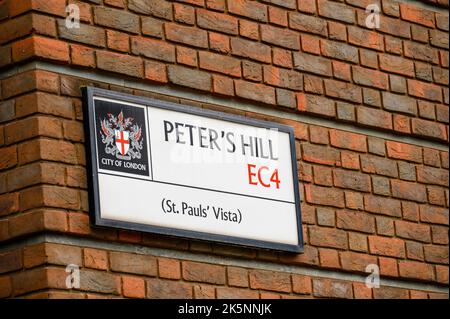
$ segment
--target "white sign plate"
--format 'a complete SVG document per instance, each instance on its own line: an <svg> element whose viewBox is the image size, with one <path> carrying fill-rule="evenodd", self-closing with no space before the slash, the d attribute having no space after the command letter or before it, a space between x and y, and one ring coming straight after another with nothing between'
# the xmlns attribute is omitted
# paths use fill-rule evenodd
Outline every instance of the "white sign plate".
<svg viewBox="0 0 450 319"><path fill-rule="evenodd" d="M90 211L94 225L150 232L174 236L286 251L301 252L303 248L300 207L294 134L291 127L252 119L89 87L83 90L86 119L85 131L88 138L87 149L90 180Z"/></svg>

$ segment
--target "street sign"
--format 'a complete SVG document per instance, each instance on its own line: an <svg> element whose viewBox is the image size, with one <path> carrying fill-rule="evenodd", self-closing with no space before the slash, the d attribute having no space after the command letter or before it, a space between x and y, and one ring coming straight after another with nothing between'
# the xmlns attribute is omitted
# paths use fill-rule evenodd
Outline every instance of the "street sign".
<svg viewBox="0 0 450 319"><path fill-rule="evenodd" d="M83 89L87 158L88 156L90 213L93 225L141 231L239 245L295 252L301 252L303 248L296 154L293 130L288 126L177 104L89 87Z"/></svg>

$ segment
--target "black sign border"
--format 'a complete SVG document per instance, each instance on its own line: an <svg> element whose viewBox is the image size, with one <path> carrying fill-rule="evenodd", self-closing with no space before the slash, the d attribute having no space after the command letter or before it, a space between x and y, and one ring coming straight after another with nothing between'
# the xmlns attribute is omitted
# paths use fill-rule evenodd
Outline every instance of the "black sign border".
<svg viewBox="0 0 450 319"><path fill-rule="evenodd" d="M248 247L290 252L302 253L304 249L300 199L294 131L292 127L276 123L248 118L241 116L179 104L113 91L88 86L82 88L85 140L88 182L89 215L92 226L107 227L144 232L204 241ZM101 218L97 161L97 155L95 135L94 97L108 98L119 102L132 103L200 116L215 119L247 125L271 129L275 128L280 131L289 134L294 191L297 222L298 245L292 245L225 235L157 226Z"/></svg>

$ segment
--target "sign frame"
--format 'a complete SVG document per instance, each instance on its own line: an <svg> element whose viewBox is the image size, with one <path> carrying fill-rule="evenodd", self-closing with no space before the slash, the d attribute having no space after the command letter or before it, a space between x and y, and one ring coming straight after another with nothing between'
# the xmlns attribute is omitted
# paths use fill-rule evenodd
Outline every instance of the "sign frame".
<svg viewBox="0 0 450 319"><path fill-rule="evenodd" d="M297 164L294 129L290 126L272 122L248 118L243 116L210 110L144 97L88 86L81 88L83 107L86 156L86 164L88 179L88 190L89 212L91 226L104 228L105 227L144 232L174 237L179 237L190 240L197 240L250 248L263 249L298 253L302 253L304 248ZM173 228L101 218L100 195L97 162L97 144L95 130L95 120L94 97L106 98L120 102L137 104L147 107L152 107L214 119L262 128L275 129L289 134L295 205L295 211L297 223L297 229L298 245L279 243L211 233Z"/></svg>

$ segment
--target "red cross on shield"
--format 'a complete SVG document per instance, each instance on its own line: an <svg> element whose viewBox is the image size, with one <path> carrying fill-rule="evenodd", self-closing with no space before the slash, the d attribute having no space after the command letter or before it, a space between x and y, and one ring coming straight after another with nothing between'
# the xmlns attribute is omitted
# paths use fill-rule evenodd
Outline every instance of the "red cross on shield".
<svg viewBox="0 0 450 319"><path fill-rule="evenodd" d="M126 155L129 149L130 142L129 141L129 132L127 131L123 131L115 130L115 139L116 145L119 151L122 155Z"/></svg>

